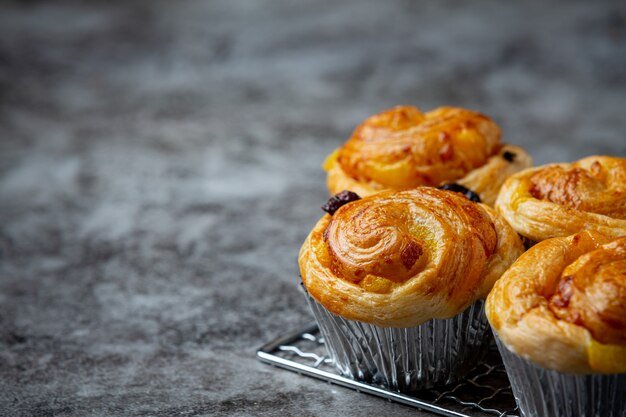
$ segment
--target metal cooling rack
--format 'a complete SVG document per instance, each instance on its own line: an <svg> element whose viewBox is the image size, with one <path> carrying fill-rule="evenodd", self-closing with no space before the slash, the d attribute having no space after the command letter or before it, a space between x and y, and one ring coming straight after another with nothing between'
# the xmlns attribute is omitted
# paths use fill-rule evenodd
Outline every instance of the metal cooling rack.
<svg viewBox="0 0 626 417"><path fill-rule="evenodd" d="M493 345L485 359L469 374L465 380L436 389L424 390L410 395L388 390L381 386L354 380L340 375L336 370L326 352L323 340L315 323L311 323L303 328L272 341L261 347L257 352L257 357L263 362L352 389L444 416L453 417L472 417L493 416L506 417L519 415L506 373L496 347Z"/></svg>

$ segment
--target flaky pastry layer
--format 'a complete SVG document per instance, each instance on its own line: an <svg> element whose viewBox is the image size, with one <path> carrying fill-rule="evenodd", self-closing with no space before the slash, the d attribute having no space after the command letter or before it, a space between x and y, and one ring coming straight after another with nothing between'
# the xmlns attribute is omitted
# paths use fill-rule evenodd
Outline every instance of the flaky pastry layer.
<svg viewBox="0 0 626 417"><path fill-rule="evenodd" d="M553 164L527 169L512 176L504 183L496 202L495 208L512 226L517 232L534 241L539 241L553 237L566 236L585 230L596 230L608 236L618 237L626 234L626 159L606 156L591 156L572 163Z"/></svg>
<svg viewBox="0 0 626 417"><path fill-rule="evenodd" d="M509 350L543 367L566 373L626 373L626 237L616 239L607 237L595 231L586 231L572 236L548 239L532 247L517 260L495 285L486 302L486 314L494 330Z"/></svg>
<svg viewBox="0 0 626 417"><path fill-rule="evenodd" d="M532 159L522 148L500 143L500 129L491 119L479 113L459 108L444 107L422 114L417 108L409 106L398 106L369 118L356 128L351 137L344 145L328 157L324 165L327 172L327 186L332 195L346 189L363 196L390 189L399 190L413 188L420 185L437 186L447 183L456 182L476 192L484 203L493 205L501 185L510 175L532 165Z"/></svg>
<svg viewBox="0 0 626 417"><path fill-rule="evenodd" d="M345 318L387 327L412 327L434 318L444 319L458 314L475 301L486 296L493 284L523 251L523 246L517 234L490 207L472 202L460 194L427 187L419 187L411 190L382 192L345 205L335 212L333 216L325 215L316 225L305 241L300 252L299 263L303 283L310 294L330 311Z"/></svg>

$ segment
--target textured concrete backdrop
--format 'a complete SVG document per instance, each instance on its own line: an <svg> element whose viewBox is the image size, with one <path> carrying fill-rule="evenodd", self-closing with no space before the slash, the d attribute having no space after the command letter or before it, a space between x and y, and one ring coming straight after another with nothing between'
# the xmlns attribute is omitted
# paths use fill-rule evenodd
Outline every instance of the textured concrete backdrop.
<svg viewBox="0 0 626 417"><path fill-rule="evenodd" d="M321 162L327 153L344 141L358 122L372 113L400 103L414 104L425 110L444 104L465 106L488 113L503 126L506 140L527 147L538 162L566 161L597 152L626 156L626 12L622 2L526 2L513 7L504 2L402 1L389 2L325 1L165 1L3 2L0 6L0 415L141 415L426 415L413 410L263 365L254 358L255 349L267 340L311 320L298 290L297 251L308 230L322 213L318 207L326 198Z"/></svg>

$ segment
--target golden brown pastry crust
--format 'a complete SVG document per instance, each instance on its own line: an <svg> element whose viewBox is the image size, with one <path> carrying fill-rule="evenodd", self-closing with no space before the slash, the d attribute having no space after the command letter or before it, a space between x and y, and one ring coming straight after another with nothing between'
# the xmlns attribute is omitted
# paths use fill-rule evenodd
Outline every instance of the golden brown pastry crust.
<svg viewBox="0 0 626 417"><path fill-rule="evenodd" d="M582 230L596 230L608 236L616 236L626 235L626 159L606 156L590 156L573 163L551 164L525 170L514 175L505 182L496 201L496 210L505 217L517 232L530 239L537 241L560 236L567 236Z"/></svg>
<svg viewBox="0 0 626 417"><path fill-rule="evenodd" d="M517 260L495 285L487 299L486 312L493 329L506 346L513 352L546 368L568 373L626 373L626 237L613 240L594 231L586 231L572 236L548 239L532 247Z"/></svg>
<svg viewBox="0 0 626 417"><path fill-rule="evenodd" d="M355 129L350 139L339 149L329 156L324 166L328 172L327 185L332 195L346 189L363 196L390 189L400 190L413 188L420 185L435 186L451 182L459 183L477 193L485 204L493 205L501 185L508 176L532 165L531 157L522 148L501 144L500 139L501 133L497 125L485 115L460 108L444 107L422 114L417 108L409 106L399 106L370 117Z"/></svg>
<svg viewBox="0 0 626 417"><path fill-rule="evenodd" d="M307 238L300 252L299 263L303 282L309 293L330 311L345 318L387 327L412 327L434 318L449 318L461 312L474 301L487 295L493 284L513 261L524 251L518 235L490 207L472 202L460 194L427 187L419 187L413 190L382 192L348 204L336 211L333 216L325 215L316 225Z"/></svg>

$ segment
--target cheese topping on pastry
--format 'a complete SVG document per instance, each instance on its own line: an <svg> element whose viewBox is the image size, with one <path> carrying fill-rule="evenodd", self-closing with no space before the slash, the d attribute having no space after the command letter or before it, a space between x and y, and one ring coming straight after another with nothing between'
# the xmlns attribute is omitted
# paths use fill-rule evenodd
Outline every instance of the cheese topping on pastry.
<svg viewBox="0 0 626 417"><path fill-rule="evenodd" d="M520 148L502 144L500 140L501 134L499 127L485 115L461 108L443 107L424 114L413 106L398 106L369 118L356 128L350 139L327 159L324 167L328 172L328 187L332 194L348 189L362 196L388 189L407 189L422 185L437 186L449 182L456 182L478 193L483 201L492 205L504 180L513 173L530 166L532 162L527 153Z"/></svg>
<svg viewBox="0 0 626 417"><path fill-rule="evenodd" d="M519 233L533 240L538 241L557 236L567 236L582 230L597 230L608 236L616 236L626 235L626 159L606 156L590 156L570 164L552 164L523 171L514 175L505 182L496 203L496 208Z"/></svg>
<svg viewBox="0 0 626 417"><path fill-rule="evenodd" d="M338 209L333 216L327 215L320 220L307 238L300 252L299 263L303 282L310 294L330 311L343 317L387 327L412 327L434 318L449 318L459 313L476 300L485 296L502 273L523 251L522 243L512 229L487 206L472 202L460 194L426 187L399 192L384 192L349 203Z"/></svg>
<svg viewBox="0 0 626 417"><path fill-rule="evenodd" d="M568 373L626 373L626 237L613 239L592 231L586 231L572 236L549 239L537 244L519 258L495 285L487 300L486 309L487 316L494 330L510 350L546 368Z"/></svg>

